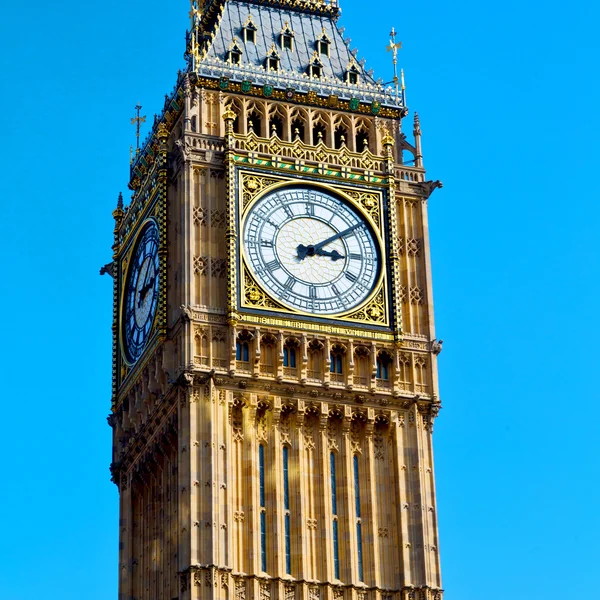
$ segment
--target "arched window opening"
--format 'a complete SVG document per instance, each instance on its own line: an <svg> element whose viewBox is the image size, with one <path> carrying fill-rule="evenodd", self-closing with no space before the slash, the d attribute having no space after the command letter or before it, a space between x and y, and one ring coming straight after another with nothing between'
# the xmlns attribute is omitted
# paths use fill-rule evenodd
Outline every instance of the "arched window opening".
<svg viewBox="0 0 600 600"><path fill-rule="evenodd" d="M297 376L298 361L300 350L300 341L296 338L288 338L284 344L283 353L283 366L284 376L289 377L293 377Z"/></svg>
<svg viewBox="0 0 600 600"><path fill-rule="evenodd" d="M291 122L292 136L293 139L299 139L303 142L305 139L305 129L304 122L301 118L296 118Z"/></svg>
<svg viewBox="0 0 600 600"><path fill-rule="evenodd" d="M238 340L236 343L236 360L245 362L249 362L249 346L248 342L243 342Z"/></svg>
<svg viewBox="0 0 600 600"><path fill-rule="evenodd" d="M267 552L266 529L266 504L265 481L265 448L263 444L259 444L259 492L260 514L260 544L261 566L261 571L266 572L267 568Z"/></svg>
<svg viewBox="0 0 600 600"><path fill-rule="evenodd" d="M260 136L262 130L261 128L262 124L262 120L260 114L254 110L249 113L248 117L247 128L249 134L252 130L256 135Z"/></svg>
<svg viewBox="0 0 600 600"><path fill-rule="evenodd" d="M236 366L238 370L249 372L251 367L250 362L250 344L253 338L249 331L242 331L238 336L236 343Z"/></svg>
<svg viewBox="0 0 600 600"><path fill-rule="evenodd" d="M195 336L195 362L196 362L202 365L209 365L209 344L208 337L205 332L197 332Z"/></svg>
<svg viewBox="0 0 600 600"><path fill-rule="evenodd" d="M296 368L296 349L292 347L293 348L284 347L284 354L283 363L284 367Z"/></svg>
<svg viewBox="0 0 600 600"><path fill-rule="evenodd" d="M277 368L276 351L277 339L271 334L264 334L261 339L261 345L260 368L261 373L267 375L275 375Z"/></svg>
<svg viewBox="0 0 600 600"><path fill-rule="evenodd" d="M367 387L371 378L370 359L370 352L368 348L364 346L359 346L355 349L354 356L354 373L353 382L356 386Z"/></svg>
<svg viewBox="0 0 600 600"><path fill-rule="evenodd" d="M390 374L392 361L389 353L383 351L378 354L376 363L377 367L377 371L376 376L378 380L385 382L390 380Z"/></svg>
<svg viewBox="0 0 600 600"><path fill-rule="evenodd" d="M342 126L336 128L334 136L334 143L336 150L347 144L347 130Z"/></svg>
<svg viewBox="0 0 600 600"><path fill-rule="evenodd" d="M195 116L194 115L191 119L191 131L195 133L197 133L197 117Z"/></svg>
<svg viewBox="0 0 600 600"><path fill-rule="evenodd" d="M336 465L335 455L333 451L330 454L330 468L331 490L332 523L333 552L334 562L334 575L336 579L340 579L339 543L338 519L337 496Z"/></svg>
<svg viewBox="0 0 600 600"><path fill-rule="evenodd" d="M330 48L331 40L327 35L324 27L323 26L321 36L317 39L316 44L316 49L319 54L325 56L330 57Z"/></svg>
<svg viewBox="0 0 600 600"><path fill-rule="evenodd" d="M243 38L246 43L256 43L256 34L257 28L254 24L250 15L249 15L246 21L243 26Z"/></svg>
<svg viewBox="0 0 600 600"><path fill-rule="evenodd" d="M331 382L344 383L344 356L346 352L346 347L340 344L336 344L331 348L330 357L330 378Z"/></svg>
<svg viewBox="0 0 600 600"><path fill-rule="evenodd" d="M354 481L355 493L355 507L357 550L357 557L358 577L361 582L364 580L363 567L363 553L362 532L361 509L360 489L359 470L359 460L357 455L354 455L353 460Z"/></svg>
<svg viewBox="0 0 600 600"><path fill-rule="evenodd" d="M322 76L323 63L321 61L317 52L315 51L313 55L309 64L308 71L309 76L313 78L321 78Z"/></svg>
<svg viewBox="0 0 600 600"><path fill-rule="evenodd" d="M321 142L325 143L326 129L323 124L319 123L314 126L313 129L312 141L313 145L317 145L320 141Z"/></svg>
<svg viewBox="0 0 600 600"><path fill-rule="evenodd" d="M283 140L283 120L279 115L275 114L270 118L269 123L269 132L271 136L276 136Z"/></svg>
<svg viewBox="0 0 600 600"><path fill-rule="evenodd" d="M324 358L323 353L324 349L324 345L319 339L313 339L308 345L308 360L307 379L314 381L318 381L322 380L323 374L323 368Z"/></svg>
<svg viewBox="0 0 600 600"><path fill-rule="evenodd" d="M294 51L294 33L291 29L288 22L286 21L280 33L280 43L282 48L289 51Z"/></svg>
<svg viewBox="0 0 600 600"><path fill-rule="evenodd" d="M268 53L266 58L266 62L265 66L267 70L278 71L279 67L280 57L274 44L272 44L271 48Z"/></svg>
<svg viewBox="0 0 600 600"><path fill-rule="evenodd" d="M212 366L215 368L219 368L223 369L228 367L229 361L227 357L227 352L225 336L224 332L218 332L213 335L212 342Z"/></svg>
<svg viewBox="0 0 600 600"><path fill-rule="evenodd" d="M369 135L365 132L359 132L356 136L356 151L361 152L369 149Z"/></svg>
<svg viewBox="0 0 600 600"><path fill-rule="evenodd" d="M291 519L290 504L289 481L289 450L288 446L284 446L282 450L283 476L284 498L284 525L285 529L284 533L285 541L285 566L287 575L291 575Z"/></svg>
<svg viewBox="0 0 600 600"><path fill-rule="evenodd" d="M238 44L234 41L229 48L226 59L229 62L234 65L238 65L241 61L242 51Z"/></svg>
<svg viewBox="0 0 600 600"><path fill-rule="evenodd" d="M353 84L358 84L359 80L359 70L356 64L352 62L347 69L344 76L346 83Z"/></svg>

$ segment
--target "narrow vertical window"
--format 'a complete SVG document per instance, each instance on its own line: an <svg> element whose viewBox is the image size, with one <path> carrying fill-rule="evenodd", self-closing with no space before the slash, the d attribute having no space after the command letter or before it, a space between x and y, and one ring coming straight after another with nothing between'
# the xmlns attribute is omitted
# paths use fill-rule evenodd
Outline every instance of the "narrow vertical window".
<svg viewBox="0 0 600 600"><path fill-rule="evenodd" d="M287 446L283 446L283 476L284 498L285 546L286 562L286 574L291 575L291 559L290 526L290 513L289 490L289 450Z"/></svg>
<svg viewBox="0 0 600 600"><path fill-rule="evenodd" d="M335 454L331 451L330 456L331 495L332 509L333 520L332 521L333 545L334 575L336 579L340 580L339 555L338 523L337 508L337 498L336 475Z"/></svg>
<svg viewBox="0 0 600 600"><path fill-rule="evenodd" d="M283 365L284 367L288 367L289 365L289 349L286 347L284 347L283 354Z"/></svg>
<svg viewBox="0 0 600 600"><path fill-rule="evenodd" d="M267 568L266 553L266 517L265 494L265 464L264 445L260 444L259 447L259 479L260 513L261 566L261 570L265 573Z"/></svg>
<svg viewBox="0 0 600 600"><path fill-rule="evenodd" d="M361 520L360 499L359 468L358 456L354 455L354 471L355 493L356 532L357 538L357 554L358 572L359 580L363 582L363 559L362 536Z"/></svg>

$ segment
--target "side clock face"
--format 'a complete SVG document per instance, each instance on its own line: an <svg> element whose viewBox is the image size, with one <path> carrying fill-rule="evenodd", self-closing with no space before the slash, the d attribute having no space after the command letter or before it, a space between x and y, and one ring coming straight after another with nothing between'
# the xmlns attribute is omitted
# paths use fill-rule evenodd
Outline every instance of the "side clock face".
<svg viewBox="0 0 600 600"><path fill-rule="evenodd" d="M243 237L245 252L254 275L263 287L281 303L296 310L317 315L331 315L345 312L361 304L371 293L378 279L381 266L380 252L376 237L367 221L344 200L317 188L302 186L281 188L263 197L254 204L245 219Z"/></svg>
<svg viewBox="0 0 600 600"><path fill-rule="evenodd" d="M149 220L144 226L139 237L131 259L125 287L124 310L122 330L125 351L127 360L131 363L135 362L141 355L150 334L158 303L159 285L158 227L153 220Z"/></svg>

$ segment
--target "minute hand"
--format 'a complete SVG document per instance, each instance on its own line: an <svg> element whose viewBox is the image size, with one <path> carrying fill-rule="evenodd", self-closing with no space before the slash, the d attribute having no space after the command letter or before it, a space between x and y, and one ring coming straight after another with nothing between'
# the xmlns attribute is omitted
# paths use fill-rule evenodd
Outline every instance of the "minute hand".
<svg viewBox="0 0 600 600"><path fill-rule="evenodd" d="M338 233L315 245L314 246L314 252L321 249L328 244L337 239L343 237L354 230L362 226L362 223L359 223L343 231Z"/></svg>

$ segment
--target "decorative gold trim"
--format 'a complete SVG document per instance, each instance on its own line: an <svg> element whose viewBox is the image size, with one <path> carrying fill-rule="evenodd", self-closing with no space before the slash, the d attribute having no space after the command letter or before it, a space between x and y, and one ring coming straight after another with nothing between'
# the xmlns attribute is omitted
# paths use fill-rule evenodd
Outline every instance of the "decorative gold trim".
<svg viewBox="0 0 600 600"><path fill-rule="evenodd" d="M229 81L227 92L242 94L246 96L264 97L262 85L253 85L247 94L242 92L241 82ZM356 110L351 110L349 101L339 99L336 106L337 110L343 111L356 114L357 113L372 116L371 109L371 103L360 103ZM393 108L386 106L382 106L380 111L377 116L382 117L396 119L401 119L405 113L405 109L401 108ZM219 80L201 76L197 80L197 86L201 88L212 90L219 90ZM308 94L296 91L294 97L297 104L311 105ZM271 99L289 102L289 98L287 98L283 89L274 89ZM330 108L328 95L324 97L318 96L317 100L314 104L326 108Z"/></svg>
<svg viewBox="0 0 600 600"><path fill-rule="evenodd" d="M345 319L366 323L375 324L384 326L388 324L388 318L386 306L387 305L386 298L384 294L384 285L382 283L376 293L366 305L364 305L358 310L345 316Z"/></svg>
<svg viewBox="0 0 600 600"><path fill-rule="evenodd" d="M280 182L280 178L274 178L252 174L246 176L242 176L240 171L242 182L242 213L244 213L246 209L253 201L258 194L262 195L263 190L266 192L271 186Z"/></svg>
<svg viewBox="0 0 600 600"><path fill-rule="evenodd" d="M263 290L250 273L249 269L244 261L242 268L243 270L242 293L244 300L244 305L255 308L262 308L284 310L288 310L287 308L273 299L265 292Z"/></svg>

